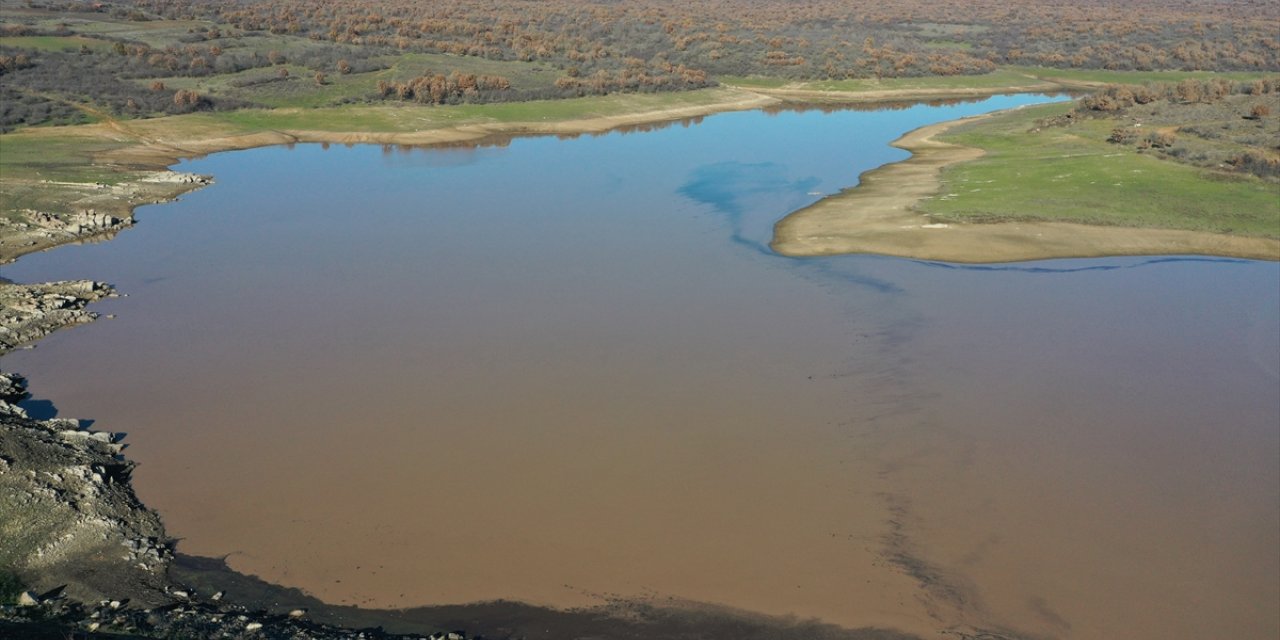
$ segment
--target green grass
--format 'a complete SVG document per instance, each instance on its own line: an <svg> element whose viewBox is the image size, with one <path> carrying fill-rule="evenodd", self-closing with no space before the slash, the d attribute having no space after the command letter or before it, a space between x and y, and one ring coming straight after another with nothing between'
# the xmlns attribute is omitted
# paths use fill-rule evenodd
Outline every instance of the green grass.
<svg viewBox="0 0 1280 640"><path fill-rule="evenodd" d="M924 45L931 49L959 51L968 51L974 48L973 43L959 41L934 39L925 41Z"/></svg>
<svg viewBox="0 0 1280 640"><path fill-rule="evenodd" d="M1018 70L1001 68L988 74L952 76L936 76L901 78L877 78L813 81L789 81L785 79L757 76L728 76L717 78L722 84L747 88L769 89L774 88L790 88L814 91L863 92L871 91L904 90L962 89L969 88L985 89L1026 86L1041 81L1035 77Z"/></svg>
<svg viewBox="0 0 1280 640"><path fill-rule="evenodd" d="M1050 81L1093 83L1137 84L1159 82L1174 82L1189 78L1224 78L1232 80L1251 80L1275 74L1247 72L1119 71L1006 66L986 74L970 75L812 81L792 81L782 78L758 76L724 76L716 79L727 85L761 89L790 88L814 91L862 92L891 90L972 89L990 89L1009 88ZM946 41L931 41L942 47L963 48L965 44Z"/></svg>
<svg viewBox="0 0 1280 640"><path fill-rule="evenodd" d="M214 27L215 23L203 21L169 20L137 21L115 20L96 15L82 19L67 18L53 19L38 22L37 26L44 28L55 28L61 23L65 23L70 29L79 33L114 37L145 43L153 48L175 43L195 29Z"/></svg>
<svg viewBox="0 0 1280 640"><path fill-rule="evenodd" d="M1175 82L1189 78L1201 79L1222 78L1233 80L1250 80L1274 75L1274 72L1223 72L1201 71L1124 71L1073 69L1063 69L1044 67L1007 67L1008 70L1045 79L1094 83L1135 84L1162 82Z"/></svg>
<svg viewBox="0 0 1280 640"><path fill-rule="evenodd" d="M99 39L80 36L14 36L0 38L0 46L4 46L45 51L78 51L83 45L93 50L106 50L112 47L113 43Z"/></svg>
<svg viewBox="0 0 1280 640"><path fill-rule="evenodd" d="M1087 122L1071 128L1054 127L1036 128L1035 119L1067 112L1072 105L1057 104L1030 108L958 128L942 139L986 150L984 158L947 169L940 195L921 204L921 209L941 221L1064 221L1091 224L1184 229L1280 238L1280 184L1251 177L1216 173L1159 159L1104 141L1112 123L1105 121Z"/></svg>
<svg viewBox="0 0 1280 640"><path fill-rule="evenodd" d="M316 108L336 106L348 102L375 101L378 81L403 82L430 72L447 74L456 71L481 75L495 75L509 78L514 90L533 90L551 87L562 73L557 69L537 63L486 60L481 58L413 53L385 58L388 68L364 73L341 74L334 70L326 71L327 81L322 86L314 82L315 71L294 63L198 78L177 76L159 79L169 88L193 90L214 97L229 97L272 108ZM284 80L275 80L280 68L288 69L290 76ZM242 86L246 81L271 80ZM152 78L138 83L149 86Z"/></svg>
<svg viewBox="0 0 1280 640"><path fill-rule="evenodd" d="M726 85L737 86L745 88L780 88L792 81L782 78L753 75L754 76L719 76L715 79Z"/></svg>
<svg viewBox="0 0 1280 640"><path fill-rule="evenodd" d="M188 89L214 97L229 97L272 108L316 108L333 106L349 100L367 100L373 98L381 72L353 74L326 73L326 84L319 85L314 81L315 71L297 65L288 64L279 66L246 70L236 73L196 78L176 76L159 79L170 89ZM279 68L287 68L291 76L283 80L275 80ZM253 80L272 80L244 87L235 84ZM153 79L148 79L138 84L149 85Z"/></svg>
<svg viewBox="0 0 1280 640"><path fill-rule="evenodd" d="M555 80L565 74L561 69L542 63L492 60L471 56L459 56L442 54L410 53L395 58L390 69L382 72L383 78L392 81L405 81L429 71L433 73L448 73L454 70L465 73L502 76L508 78L515 89L534 89L554 86Z"/></svg>
<svg viewBox="0 0 1280 640"><path fill-rule="evenodd" d="M89 167L92 154L126 144L108 142L101 139L64 135L64 129L52 127L28 130L23 135L11 134L0 136L0 173L8 177L31 177L37 175L44 180L77 180L79 176L94 174L89 181L110 175L109 169Z"/></svg>
<svg viewBox="0 0 1280 640"><path fill-rule="evenodd" d="M806 83L806 88L827 91L923 90L936 89L990 88L1023 86L1035 83L1037 79L1013 70L1000 69L987 74L958 76L936 76L909 78L857 79L837 81L819 81Z"/></svg>
<svg viewBox="0 0 1280 640"><path fill-rule="evenodd" d="M321 109L244 110L214 114L208 116L247 130L308 130L354 132L399 132L435 129L469 123L502 122L550 122L710 104L728 98L728 91L710 89L687 92L646 94L617 94L573 99L449 106L424 106L412 104L358 105Z"/></svg>

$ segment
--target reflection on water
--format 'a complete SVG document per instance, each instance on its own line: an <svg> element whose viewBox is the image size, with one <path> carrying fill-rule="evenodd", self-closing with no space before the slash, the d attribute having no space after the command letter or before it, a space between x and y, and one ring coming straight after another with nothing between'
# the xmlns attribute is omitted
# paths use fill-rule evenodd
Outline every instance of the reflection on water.
<svg viewBox="0 0 1280 640"><path fill-rule="evenodd" d="M215 186L139 212L140 224L112 242L27 256L3 274L19 281L91 277L111 281L130 296L97 304L119 319L55 334L35 350L7 355L4 366L25 373L63 416L93 416L101 428L129 432L140 494L160 511L186 553L229 557L232 566L337 602L393 606L509 598L570 607L616 596L678 597L855 626L895 627L932 638L943 629L980 628L1007 636L1173 638L1276 636L1280 486L1276 362L1280 360L1280 266L1240 260L1123 258L966 267L868 256L789 260L766 251L773 221L877 165L906 156L886 144L910 128L1034 99L1006 96L981 102L894 111L735 113L633 135L518 138L439 150L305 145L214 155L182 167L218 177Z"/></svg>

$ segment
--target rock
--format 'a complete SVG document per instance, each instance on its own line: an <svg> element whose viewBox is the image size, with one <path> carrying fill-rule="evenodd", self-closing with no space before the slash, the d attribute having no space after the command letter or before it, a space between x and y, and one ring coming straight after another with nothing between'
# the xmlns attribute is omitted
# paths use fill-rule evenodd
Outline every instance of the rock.
<svg viewBox="0 0 1280 640"><path fill-rule="evenodd" d="M19 596L17 600L18 607L26 607L37 606L39 605L39 601L33 593L29 591L24 591Z"/></svg>
<svg viewBox="0 0 1280 640"><path fill-rule="evenodd" d="M258 622L251 622L245 625L245 629L247 632L251 632L259 630L263 627L263 624Z"/></svg>
<svg viewBox="0 0 1280 640"><path fill-rule="evenodd" d="M288 615L291 618L300 618L306 615L306 609L298 608L290 611Z"/></svg>
<svg viewBox="0 0 1280 640"><path fill-rule="evenodd" d="M226 593L222 591L218 591L211 596L211 600L216 601L220 601Z"/></svg>

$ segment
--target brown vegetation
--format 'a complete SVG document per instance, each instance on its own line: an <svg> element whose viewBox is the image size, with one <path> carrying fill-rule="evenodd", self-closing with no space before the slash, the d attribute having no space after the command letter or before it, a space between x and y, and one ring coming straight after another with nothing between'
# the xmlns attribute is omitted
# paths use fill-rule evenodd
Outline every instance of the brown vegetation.
<svg viewBox="0 0 1280 640"><path fill-rule="evenodd" d="M842 0L715 0L675 3L665 0L544 0L534 3L509 0L390 0L340 3L325 0L119 0L99 9L69 0L42 0L0 16L0 32L8 36L72 36L111 44L72 51L21 49L0 43L0 100L15 106L0 110L0 128L51 122L51 105L88 99L95 110L134 117L174 112L173 95L136 95L137 85L153 79L238 74L233 83L267 81L241 72L275 66L281 82L303 67L308 78L355 75L391 67L407 53L443 54L474 59L441 69L438 61L420 77L486 72L488 61L536 63L538 82L526 86L513 70L511 89L446 90L445 102L544 99L624 91L671 91L709 86L719 76L759 75L804 80L979 74L1007 64L1101 69L1280 70L1280 5L1265 2L1189 3L1179 0L1083 0L1066 4L1050 0L974 3L967 0L896 0L890 3L849 3ZM89 20L194 25L172 42L142 41L78 31L77 15ZM441 90L374 90L372 77L360 83L368 93L344 95L347 100L409 99L439 103ZM217 109L247 106L210 91L199 108ZM1205 85L1193 81L1180 89L1180 99L1191 102L1206 99ZM397 71L383 79L398 86L414 83ZM1155 98L1137 92L1132 99L1140 104Z"/></svg>
<svg viewBox="0 0 1280 640"><path fill-rule="evenodd" d="M1276 37L1277 11L1272 3L1222 3L1198 5L1172 0L1086 0L1066 4L1041 0L980 4L962 0L916 0L854 5L838 0L817 0L801 4L780 1L718 0L690 3L643 0L621 3L581 0L552 0L536 3L392 0L376 3L334 3L321 0L268 0L249 4L230 0L138 0L139 8L173 18L203 18L228 23L241 30L295 35L343 43L509 60L550 61L563 67L576 66L590 74L601 68L615 72L619 61L635 57L651 67L664 61L713 74L761 73L802 78L830 78L971 73L985 71L1000 63L1117 69L1275 69L1280 61Z"/></svg>
<svg viewBox="0 0 1280 640"><path fill-rule="evenodd" d="M1167 159L1207 168L1232 170L1267 178L1280 177L1280 156L1277 152L1274 125L1269 128L1270 104L1254 101L1258 98L1271 99L1280 94L1280 76L1247 82L1232 82L1220 79L1196 80L1136 86L1110 85L1081 99L1074 112L1046 124L1061 126L1089 118L1115 119L1124 122L1112 128L1106 141L1151 151Z"/></svg>

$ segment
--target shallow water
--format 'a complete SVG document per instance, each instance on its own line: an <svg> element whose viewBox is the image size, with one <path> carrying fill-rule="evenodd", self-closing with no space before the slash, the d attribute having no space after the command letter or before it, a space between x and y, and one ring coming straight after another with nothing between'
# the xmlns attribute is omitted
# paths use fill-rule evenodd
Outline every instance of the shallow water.
<svg viewBox="0 0 1280 640"><path fill-rule="evenodd" d="M786 213L855 182L859 173L907 154L886 144L916 126L1041 99L1023 95L952 106L873 112L730 113L641 133L496 141L488 146L429 150L305 145L220 154L182 164L182 170L215 175L217 184L173 203L139 210L140 225L111 241L27 256L2 274L19 281L82 277L110 281L129 296L95 305L119 318L60 333L4 359L65 417L93 417L98 428L128 432L139 495L159 511L187 554L229 556L233 567L337 602L395 606L505 598L568 607L617 596L686 599L856 626L891 626L928 635L957 624L1053 637L1276 637L1280 566L1280 265L1183 257L1072 260L972 268L866 256L793 260L767 252L771 224Z"/></svg>

